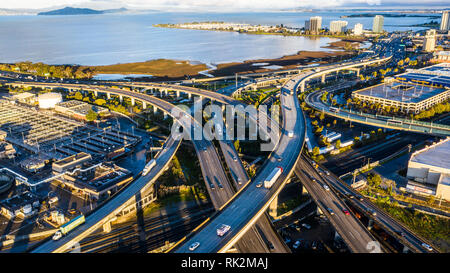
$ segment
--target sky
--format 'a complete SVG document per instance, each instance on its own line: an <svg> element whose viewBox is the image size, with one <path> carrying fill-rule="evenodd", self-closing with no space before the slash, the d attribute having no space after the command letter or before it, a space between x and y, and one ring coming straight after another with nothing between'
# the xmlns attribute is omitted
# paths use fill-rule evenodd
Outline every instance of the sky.
<svg viewBox="0 0 450 273"><path fill-rule="evenodd" d="M11 9L46 9L54 7L59 8L67 6L100 9L116 8L125 7L131 9L181 10L197 10L238 11L261 10L274 10L304 8L311 8L315 9L332 8L358 7L365 8L389 8L387 7L399 8L403 7L410 8L431 8L448 7L448 2L440 0L0 0L0 8Z"/></svg>

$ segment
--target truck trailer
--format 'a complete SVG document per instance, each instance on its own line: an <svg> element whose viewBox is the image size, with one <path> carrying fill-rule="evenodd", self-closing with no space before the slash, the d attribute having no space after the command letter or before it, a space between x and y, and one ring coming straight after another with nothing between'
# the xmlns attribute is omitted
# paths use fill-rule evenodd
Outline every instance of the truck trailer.
<svg viewBox="0 0 450 273"><path fill-rule="evenodd" d="M59 230L55 232L52 239L54 240L58 240L63 236L67 234L72 230L85 222L85 218L83 214L81 214L65 224L61 226Z"/></svg>
<svg viewBox="0 0 450 273"><path fill-rule="evenodd" d="M283 168L279 166L275 168L264 181L264 187L267 188L271 188L275 181L276 181L283 171Z"/></svg>
<svg viewBox="0 0 450 273"><path fill-rule="evenodd" d="M142 173L142 176L146 176L149 172L156 164L156 163L155 159L153 159L149 161L145 166Z"/></svg>

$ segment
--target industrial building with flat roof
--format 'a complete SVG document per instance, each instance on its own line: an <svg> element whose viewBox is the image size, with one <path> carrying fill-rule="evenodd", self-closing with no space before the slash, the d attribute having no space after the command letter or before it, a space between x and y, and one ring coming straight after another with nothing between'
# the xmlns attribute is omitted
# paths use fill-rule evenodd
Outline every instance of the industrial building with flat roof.
<svg viewBox="0 0 450 273"><path fill-rule="evenodd" d="M18 216L24 218L31 216L38 212L40 204L39 198L34 194L28 191L21 193L13 196L0 202L1 211L0 209L1 214L10 219Z"/></svg>
<svg viewBox="0 0 450 273"><path fill-rule="evenodd" d="M417 189L421 187L418 183L422 184L427 189L434 188L434 190L428 190L427 194L434 194L438 197L443 199L450 200L450 138L447 139L420 150L413 153L408 163L407 178L417 182L417 183L412 182L407 189Z"/></svg>
<svg viewBox="0 0 450 273"><path fill-rule="evenodd" d="M78 169L70 169L63 175L58 177L55 181L62 183L76 191L80 194L93 199L107 198L111 194L117 191L119 188L132 179L132 173L125 169L114 164L108 163L97 164L95 165L89 162L85 162Z"/></svg>
<svg viewBox="0 0 450 273"><path fill-rule="evenodd" d="M413 83L418 84L431 85L446 88L450 88L450 63L440 63L438 64L419 69L408 69L406 73L395 76L395 80L399 81Z"/></svg>
<svg viewBox="0 0 450 273"><path fill-rule="evenodd" d="M444 88L438 88L430 86L399 82L394 80L388 83L384 83L359 90L352 93L352 97L367 102L374 103L378 103L384 106L391 106L398 107L402 112L409 113L418 113L431 107L436 104L446 101L450 98L450 89Z"/></svg>
<svg viewBox="0 0 450 273"><path fill-rule="evenodd" d="M68 100L70 101L61 102L56 104L55 107L55 111L59 112L65 115L78 119L82 120L86 120L86 115L88 114L90 110L92 110L98 114L102 114L105 115L109 113L109 110L106 108L94 105L91 105L85 102L74 100Z"/></svg>
<svg viewBox="0 0 450 273"><path fill-rule="evenodd" d="M89 161L92 159L91 155L83 152L70 156L55 162L52 165L52 170L56 173L63 173L78 166L80 166L84 163Z"/></svg>
<svg viewBox="0 0 450 273"><path fill-rule="evenodd" d="M110 159L125 153L130 150L128 147L133 146L142 139L140 137L111 128L102 129L71 119L57 115L53 112L47 111L40 111L30 107L14 104L5 100L0 100L0 129L7 134L5 138L8 142L25 149L41 155L48 159L54 158L59 159L82 152L86 152L96 157L102 157ZM4 133L0 133L0 137L4 137Z"/></svg>

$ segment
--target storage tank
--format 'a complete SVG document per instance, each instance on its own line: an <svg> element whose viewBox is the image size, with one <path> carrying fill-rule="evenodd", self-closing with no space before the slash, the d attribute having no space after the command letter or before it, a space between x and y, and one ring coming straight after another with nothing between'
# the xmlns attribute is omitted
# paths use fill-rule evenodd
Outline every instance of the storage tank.
<svg viewBox="0 0 450 273"><path fill-rule="evenodd" d="M39 108L43 109L47 109L54 108L56 104L62 102L62 95L58 93L50 93L52 92L48 93L40 94L38 97Z"/></svg>

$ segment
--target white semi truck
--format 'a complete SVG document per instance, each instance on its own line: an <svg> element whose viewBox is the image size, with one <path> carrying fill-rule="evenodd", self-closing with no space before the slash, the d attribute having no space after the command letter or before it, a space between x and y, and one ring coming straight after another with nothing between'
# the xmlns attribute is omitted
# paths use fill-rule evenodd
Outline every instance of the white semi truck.
<svg viewBox="0 0 450 273"><path fill-rule="evenodd" d="M283 171L283 168L279 166L275 168L264 181L264 187L267 188L271 188L275 181L276 181Z"/></svg>
<svg viewBox="0 0 450 273"><path fill-rule="evenodd" d="M146 176L149 172L156 164L156 163L155 159L153 159L149 161L145 166L142 173L142 176Z"/></svg>

